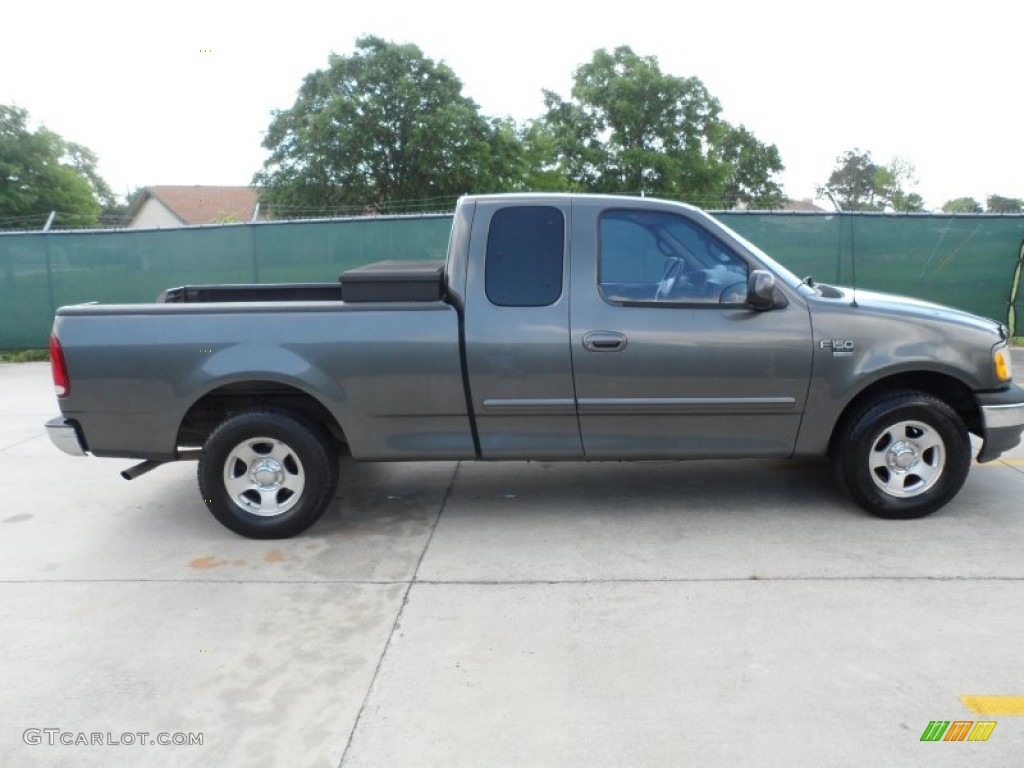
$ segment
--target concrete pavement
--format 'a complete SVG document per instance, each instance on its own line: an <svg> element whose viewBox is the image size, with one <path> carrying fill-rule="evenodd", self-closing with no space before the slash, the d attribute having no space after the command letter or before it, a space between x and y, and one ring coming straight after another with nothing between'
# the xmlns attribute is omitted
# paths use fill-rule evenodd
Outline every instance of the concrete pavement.
<svg viewBox="0 0 1024 768"><path fill-rule="evenodd" d="M1024 716L974 715L960 699L968 695L1024 695L1024 557L1024 451L1018 448L1002 462L973 468L964 490L949 507L917 522L875 520L833 491L825 466L817 462L725 462L618 464L471 463L345 465L339 501L309 533L289 541L257 542L234 536L209 517L195 487L194 464L170 465L128 484L116 475L129 461L68 458L49 445L40 425L56 412L45 364L0 365L0 471L8 487L0 533L0 765L457 766L751 765L816 766L1018 765L1024 750ZM920 742L923 730L934 720L993 720L998 723L987 742ZM203 744L153 745L159 735L201 735Z"/></svg>

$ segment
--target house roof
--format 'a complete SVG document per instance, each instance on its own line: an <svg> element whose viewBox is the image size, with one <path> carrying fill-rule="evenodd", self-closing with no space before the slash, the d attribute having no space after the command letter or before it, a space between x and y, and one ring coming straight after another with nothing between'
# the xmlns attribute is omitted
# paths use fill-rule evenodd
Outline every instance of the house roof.
<svg viewBox="0 0 1024 768"><path fill-rule="evenodd" d="M227 219L245 222L251 220L257 204L259 189L246 186L148 186L133 201L125 218L126 223L130 223L150 196L160 202L180 220L183 225L206 224L223 221Z"/></svg>
<svg viewBox="0 0 1024 768"><path fill-rule="evenodd" d="M820 207L808 198L800 200L788 200L781 206L779 210L787 211L806 212L828 212L828 209Z"/></svg>

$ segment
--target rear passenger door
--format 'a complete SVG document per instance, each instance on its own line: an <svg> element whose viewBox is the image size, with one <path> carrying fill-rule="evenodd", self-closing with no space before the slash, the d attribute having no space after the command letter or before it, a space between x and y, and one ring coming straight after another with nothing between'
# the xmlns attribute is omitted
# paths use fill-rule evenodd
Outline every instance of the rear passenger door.
<svg viewBox="0 0 1024 768"><path fill-rule="evenodd" d="M477 201L470 239L466 291L466 363L482 457L487 458L573 458L583 454L576 409L569 336L569 257L571 207L567 200L551 202L541 199L521 202Z"/></svg>

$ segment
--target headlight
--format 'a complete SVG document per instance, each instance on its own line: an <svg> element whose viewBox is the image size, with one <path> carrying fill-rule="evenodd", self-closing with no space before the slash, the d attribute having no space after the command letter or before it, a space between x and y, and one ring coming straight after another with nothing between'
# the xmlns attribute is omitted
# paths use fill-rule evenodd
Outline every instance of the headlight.
<svg viewBox="0 0 1024 768"><path fill-rule="evenodd" d="M993 361L995 373L998 380L1003 382L1010 381L1012 377L1012 364L1010 352L1005 345L994 350L993 355Z"/></svg>

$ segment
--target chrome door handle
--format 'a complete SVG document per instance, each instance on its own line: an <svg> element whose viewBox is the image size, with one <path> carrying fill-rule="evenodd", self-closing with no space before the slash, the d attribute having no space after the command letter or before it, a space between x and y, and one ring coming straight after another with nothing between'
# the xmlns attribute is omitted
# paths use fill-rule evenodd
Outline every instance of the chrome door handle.
<svg viewBox="0 0 1024 768"><path fill-rule="evenodd" d="M627 337L622 333L606 331L592 331L584 334L582 342L584 348L589 351L598 352L620 351L626 348L627 344Z"/></svg>

